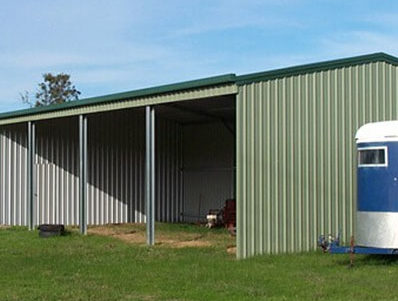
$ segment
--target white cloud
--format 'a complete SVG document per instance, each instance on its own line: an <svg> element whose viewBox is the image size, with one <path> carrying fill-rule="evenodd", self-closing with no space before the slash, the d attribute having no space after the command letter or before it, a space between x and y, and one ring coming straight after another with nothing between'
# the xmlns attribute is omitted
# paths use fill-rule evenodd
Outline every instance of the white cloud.
<svg viewBox="0 0 398 301"><path fill-rule="evenodd" d="M2 67L26 69L39 68L40 69L69 66L98 66L124 64L136 62L160 59L171 51L165 47L161 47L150 45L139 45L135 46L120 42L116 49L105 51L104 49L97 52L93 52L88 49L82 49L79 51L71 51L67 52L64 50L55 51L39 50L26 50L11 52L6 52L0 53L0 64Z"/></svg>
<svg viewBox="0 0 398 301"><path fill-rule="evenodd" d="M398 13L392 12L387 12L379 13L375 12L377 13L368 14L360 16L361 17L356 19L359 21L364 21L366 22L384 27L390 28L392 29L398 25Z"/></svg>
<svg viewBox="0 0 398 301"><path fill-rule="evenodd" d="M251 1L213 1L204 6L203 10L200 10L200 18L192 18L184 24L185 26L177 29L173 32L172 36L201 34L204 33L234 29L251 27L255 27L265 31L279 26L299 28L304 26L299 20L273 13L271 8L277 6L283 6L284 2L289 2L290 7L295 5L297 1Z"/></svg>
<svg viewBox="0 0 398 301"><path fill-rule="evenodd" d="M36 1L6 2L0 11L0 111L7 107L14 108L20 105L18 93L25 90L34 91L44 72L65 72L71 74L73 83L82 91L82 97L104 94L231 72L241 74L378 51L385 51L395 55L398 50L398 43L395 35L398 17L395 13L365 10L360 13L353 11L328 12L324 7L338 7L334 0L317 3L305 0L216 0L187 1L175 0L165 1L91 0L84 1L72 0L67 2L47 0ZM345 10L351 5L345 4Z"/></svg>
<svg viewBox="0 0 398 301"><path fill-rule="evenodd" d="M333 55L348 56L367 53L380 52L386 52L393 55L398 53L398 34L389 34L372 31L353 31L349 32L335 34L331 37L321 40L322 48L326 50L326 52Z"/></svg>

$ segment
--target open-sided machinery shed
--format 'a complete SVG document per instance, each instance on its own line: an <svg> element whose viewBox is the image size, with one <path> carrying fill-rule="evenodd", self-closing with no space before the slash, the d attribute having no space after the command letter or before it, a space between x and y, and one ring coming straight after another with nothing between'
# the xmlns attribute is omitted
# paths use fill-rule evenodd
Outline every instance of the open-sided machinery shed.
<svg viewBox="0 0 398 301"><path fill-rule="evenodd" d="M154 221L189 222L202 218L208 209L221 207L227 198L237 198L237 251L240 258L258 254L314 250L319 234L341 232L344 241L353 233L356 187L354 134L357 128L367 122L398 119L397 73L398 59L382 53L362 56L240 76L231 74L147 89L92 98L56 105L0 114L0 224L33 226L43 223L79 224L83 234L89 224L147 222L149 245L154 243Z"/></svg>

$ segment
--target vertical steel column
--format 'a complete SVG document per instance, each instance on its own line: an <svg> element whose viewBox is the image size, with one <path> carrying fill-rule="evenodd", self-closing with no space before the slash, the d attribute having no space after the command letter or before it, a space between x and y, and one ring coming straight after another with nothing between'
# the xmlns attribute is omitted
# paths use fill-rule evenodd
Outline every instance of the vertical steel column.
<svg viewBox="0 0 398 301"><path fill-rule="evenodd" d="M155 242L154 230L155 220L155 212L154 208L155 204L155 111L153 106L147 106L146 109L146 217L147 239L147 244L152 246Z"/></svg>
<svg viewBox="0 0 398 301"><path fill-rule="evenodd" d="M27 182L28 204L28 222L29 230L33 230L34 226L34 196L35 170L34 166L35 154L35 123L30 121L28 123L28 146L27 169Z"/></svg>
<svg viewBox="0 0 398 301"><path fill-rule="evenodd" d="M79 169L80 167L79 182L79 226L81 234L87 234L87 115L79 115L79 154L80 162Z"/></svg>

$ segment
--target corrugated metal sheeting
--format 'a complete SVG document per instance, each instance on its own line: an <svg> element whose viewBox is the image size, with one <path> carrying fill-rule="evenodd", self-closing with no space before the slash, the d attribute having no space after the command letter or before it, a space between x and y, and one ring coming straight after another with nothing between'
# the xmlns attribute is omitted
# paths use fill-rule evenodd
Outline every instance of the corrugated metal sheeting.
<svg viewBox="0 0 398 301"><path fill-rule="evenodd" d="M156 120L155 162L156 168L155 172L156 176L155 183L156 183L155 212L156 221L171 222L178 222L182 220L183 204L183 179L182 168L183 164L182 143L182 128L180 124L170 120L158 118Z"/></svg>
<svg viewBox="0 0 398 301"><path fill-rule="evenodd" d="M28 221L27 210L27 195L26 191L27 175L26 163L27 159L27 128L26 124L19 124L17 125L4 127L0 128L0 224L17 225L27 225Z"/></svg>
<svg viewBox="0 0 398 301"><path fill-rule="evenodd" d="M88 224L135 222L145 222L145 117L142 111L135 112L130 110L109 114L101 114L89 118L89 126L88 131L89 135L88 156L89 160L88 195ZM174 122L157 118L156 133L157 137L156 144L156 190L157 194L155 210L156 220L174 222L179 220L181 211L181 198L180 185L181 179L180 170L181 162L180 139L180 126Z"/></svg>
<svg viewBox="0 0 398 301"><path fill-rule="evenodd" d="M215 209L222 208L226 199L235 197L234 181L235 173L234 167L235 163L234 156L234 134L231 133L222 122L212 122L210 123L200 123L184 125L183 129L184 185L184 221L193 222L205 219L209 209Z"/></svg>
<svg viewBox="0 0 398 301"><path fill-rule="evenodd" d="M145 118L142 111L127 110L108 114L100 114L89 117L88 174L88 224L122 223L127 222L145 222L145 175ZM79 223L79 164L78 137L78 120L74 117L51 120L37 124L36 151L35 167L36 173L34 208L35 224L48 223L62 223L68 225L75 225ZM0 139L1 158L0 175L0 224L27 225L26 164L27 157L26 142L26 125L2 127ZM174 222L180 221L182 209L182 179L181 170L182 162L180 125L172 121L157 119L157 161L156 169L157 177L156 220Z"/></svg>
<svg viewBox="0 0 398 301"><path fill-rule="evenodd" d="M237 147L238 251L238 258L264 253L290 252L316 249L318 235L341 232L343 241L347 241L353 232L356 191L356 155L354 135L358 127L368 122L394 119L398 118L397 72L396 67L384 62L372 63L245 84L240 86L237 103Z"/></svg>
<svg viewBox="0 0 398 301"><path fill-rule="evenodd" d="M34 184L35 197L34 198L34 224L51 223L60 223L68 225L77 225L79 220L79 165L78 132L78 122L77 118L67 118L65 119L50 120L43 123L37 123L36 132L36 150L35 163L36 181Z"/></svg>

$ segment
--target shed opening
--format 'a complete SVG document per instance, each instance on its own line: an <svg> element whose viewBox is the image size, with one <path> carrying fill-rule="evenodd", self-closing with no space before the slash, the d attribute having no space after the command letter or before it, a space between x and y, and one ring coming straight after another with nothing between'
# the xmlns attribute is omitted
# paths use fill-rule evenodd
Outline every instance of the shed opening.
<svg viewBox="0 0 398 301"><path fill-rule="evenodd" d="M236 138L235 107L236 95L226 96L155 105L155 220L166 222L204 222L210 209L218 209L223 207L226 200L235 198L235 144ZM118 223L143 223L147 221L145 190L145 108L142 107L88 115L87 184L87 225L96 225ZM76 117L37 121L36 145L34 163L34 225L49 223L71 225L79 225L79 144L78 121ZM22 129L20 141L25 141L26 137Z"/></svg>
<svg viewBox="0 0 398 301"><path fill-rule="evenodd" d="M156 106L156 118L167 120L178 123L179 131L180 155L178 168L180 172L181 181L178 183L181 194L180 222L206 222L206 216L211 209L222 209L227 199L235 199L235 170L236 166L235 153L236 130L235 105L235 96L223 96L223 97L186 101ZM157 177L158 182L165 176L159 168L163 164L167 164L167 156L162 150L163 141L161 132L156 135L159 146ZM157 207L164 207L163 197L170 186L161 185L157 197Z"/></svg>

